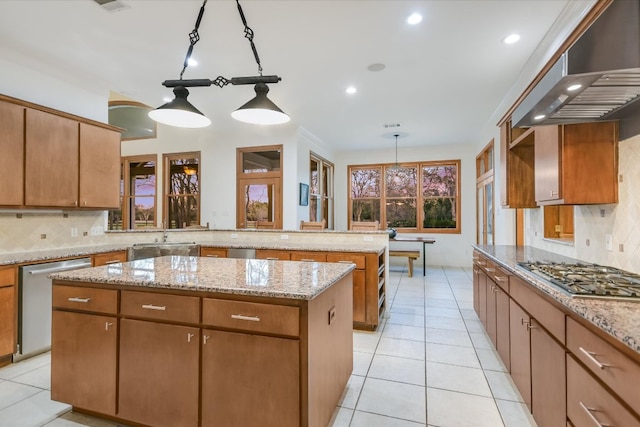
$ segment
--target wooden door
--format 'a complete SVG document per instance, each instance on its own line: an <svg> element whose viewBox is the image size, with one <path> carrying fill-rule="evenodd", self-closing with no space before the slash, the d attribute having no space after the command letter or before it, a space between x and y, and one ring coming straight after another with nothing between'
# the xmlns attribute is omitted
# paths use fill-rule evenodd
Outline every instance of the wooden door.
<svg viewBox="0 0 640 427"><path fill-rule="evenodd" d="M0 191L0 205L7 206L19 206L23 204L24 200L24 120L25 108L21 106L2 101L0 101L0 150L2 154L0 157L0 182L2 186L2 191Z"/></svg>
<svg viewBox="0 0 640 427"><path fill-rule="evenodd" d="M52 318L51 385L51 399L67 403L76 407L109 415L116 414L117 319L113 317L58 311L53 311Z"/></svg>
<svg viewBox="0 0 640 427"><path fill-rule="evenodd" d="M138 423L160 427L189 427L198 425L198 389L200 338L200 329L190 327L127 319L122 319L120 325L119 407L118 416Z"/></svg>
<svg viewBox="0 0 640 427"><path fill-rule="evenodd" d="M509 303L510 299L508 294L503 291L499 286L496 286L497 290L496 295L496 348L503 362L508 370L510 370L510 332Z"/></svg>
<svg viewBox="0 0 640 427"><path fill-rule="evenodd" d="M15 353L16 347L16 309L17 305L16 292L16 288L15 284L8 284L0 283L0 357Z"/></svg>
<svg viewBox="0 0 640 427"><path fill-rule="evenodd" d="M80 127L79 178L79 207L116 208L120 207L120 133L112 130L81 123Z"/></svg>
<svg viewBox="0 0 640 427"><path fill-rule="evenodd" d="M78 205L78 195L79 151L78 147L79 125L76 121L37 110L27 108L26 113L25 156L25 205L30 206L55 207L74 207Z"/></svg>
<svg viewBox="0 0 640 427"><path fill-rule="evenodd" d="M528 327L530 319L529 315L518 305L512 299L509 304L510 332L511 376L524 401L530 409L532 408L531 385L531 348L530 333Z"/></svg>
<svg viewBox="0 0 640 427"><path fill-rule="evenodd" d="M561 183L562 172L561 135L562 127L557 125L551 125L549 126L539 126L535 127L535 147L534 151L535 163L535 197L536 201L558 200L562 198Z"/></svg>
<svg viewBox="0 0 640 427"><path fill-rule="evenodd" d="M296 340L210 330L203 330L202 359L202 426L250 426L275 427L300 426L300 342Z"/></svg>
<svg viewBox="0 0 640 427"><path fill-rule="evenodd" d="M538 427L552 427L566 424L566 352L535 320L531 318L531 386L532 394L531 399L532 405L531 410Z"/></svg>

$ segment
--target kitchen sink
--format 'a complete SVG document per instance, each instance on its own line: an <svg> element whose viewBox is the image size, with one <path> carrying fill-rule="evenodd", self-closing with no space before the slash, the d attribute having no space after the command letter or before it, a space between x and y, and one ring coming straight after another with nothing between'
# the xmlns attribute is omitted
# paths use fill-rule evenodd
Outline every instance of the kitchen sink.
<svg viewBox="0 0 640 427"><path fill-rule="evenodd" d="M137 260L141 259L172 255L193 256L199 256L200 249L200 245L193 242L157 242L153 243L143 243L135 244L129 248L128 256L128 260Z"/></svg>

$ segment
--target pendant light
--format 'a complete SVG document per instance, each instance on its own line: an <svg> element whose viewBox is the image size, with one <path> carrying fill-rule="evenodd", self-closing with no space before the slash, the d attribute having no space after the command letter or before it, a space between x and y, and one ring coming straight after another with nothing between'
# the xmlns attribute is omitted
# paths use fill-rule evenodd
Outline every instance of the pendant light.
<svg viewBox="0 0 640 427"><path fill-rule="evenodd" d="M401 168L399 164L398 163L398 140L399 134L395 133L397 134L392 135L395 137L395 164L387 169L391 170L389 171L394 171L397 175L397 173Z"/></svg>
<svg viewBox="0 0 640 427"><path fill-rule="evenodd" d="M194 46L200 39L198 31L208 0L204 0L199 12L194 28L189 35L190 42L179 80L165 80L162 84L166 87L174 87L175 99L149 112L149 117L156 121L169 125L181 127L196 128L208 126L211 122L203 113L187 101L188 92L187 87L208 87L214 85L222 88L229 84L234 85L244 85L253 84L256 96L231 114L234 119L248 123L265 125L287 123L291 118L267 98L268 88L266 83L278 83L281 79L278 75L263 76L261 63L253 40L254 32L248 25L241 6L238 0L236 0L237 8L244 27L244 33L250 44L258 68L259 76L235 77L230 79L220 76L214 79L183 79L183 74L188 66Z"/></svg>

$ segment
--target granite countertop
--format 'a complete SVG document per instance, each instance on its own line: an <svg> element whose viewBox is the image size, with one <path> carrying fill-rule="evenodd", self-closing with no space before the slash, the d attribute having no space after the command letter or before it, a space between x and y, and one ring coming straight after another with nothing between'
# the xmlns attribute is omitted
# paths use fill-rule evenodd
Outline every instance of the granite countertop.
<svg viewBox="0 0 640 427"><path fill-rule="evenodd" d="M70 258L90 256L93 254L125 250L132 245L128 244L112 244L108 245L98 245L71 247L34 251L16 252L0 254L0 266L5 265L35 263L64 258Z"/></svg>
<svg viewBox="0 0 640 427"><path fill-rule="evenodd" d="M51 279L96 283L125 286L225 293L241 295L307 300L311 300L352 271L356 265L348 263L327 263L242 259L212 258L181 256L166 256L51 274Z"/></svg>
<svg viewBox="0 0 640 427"><path fill-rule="evenodd" d="M517 265L518 262L548 261L573 263L578 262L585 262L531 247L478 245L473 245L476 249L537 288L564 306L572 312L588 321L634 350L640 353L640 301L626 301L606 299L572 298L557 287Z"/></svg>
<svg viewBox="0 0 640 427"><path fill-rule="evenodd" d="M366 246L347 243L308 243L300 242L296 243L278 242L252 242L224 243L212 241L205 241L198 243L203 247L228 248L236 248L241 249L248 248L272 250L286 250L317 251L355 252L366 253L382 253L385 249L386 245L376 245Z"/></svg>

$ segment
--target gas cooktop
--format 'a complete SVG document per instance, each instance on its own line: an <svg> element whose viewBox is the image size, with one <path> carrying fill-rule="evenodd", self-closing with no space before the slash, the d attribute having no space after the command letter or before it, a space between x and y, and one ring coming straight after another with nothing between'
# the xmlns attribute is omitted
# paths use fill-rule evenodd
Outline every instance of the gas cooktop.
<svg viewBox="0 0 640 427"><path fill-rule="evenodd" d="M518 265L527 270L559 287L573 297L596 298L629 299L636 299L640 303L640 275L610 267L593 264L541 262L519 262Z"/></svg>

